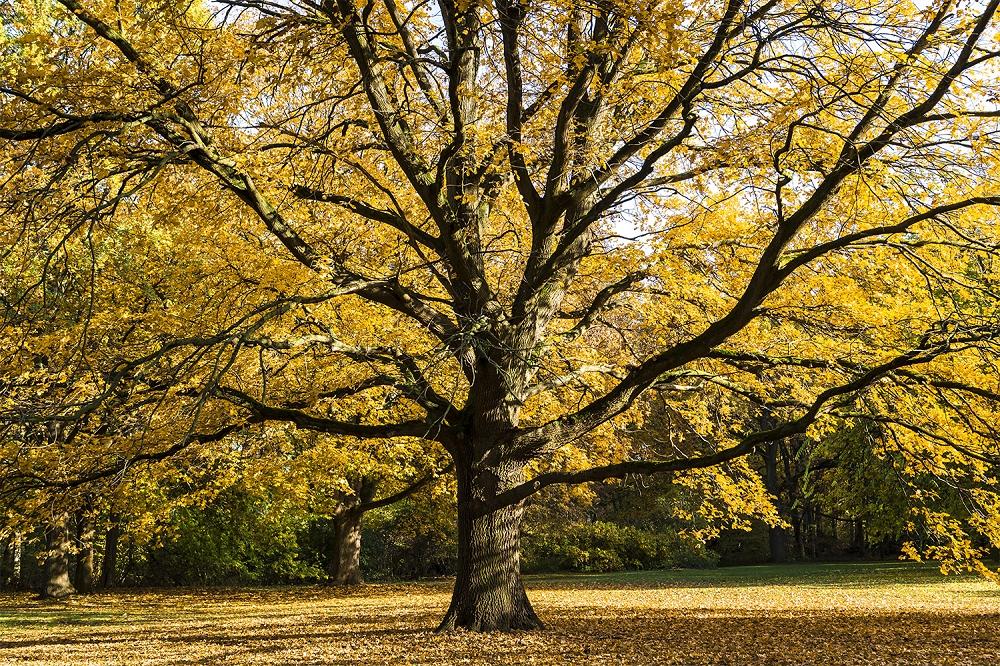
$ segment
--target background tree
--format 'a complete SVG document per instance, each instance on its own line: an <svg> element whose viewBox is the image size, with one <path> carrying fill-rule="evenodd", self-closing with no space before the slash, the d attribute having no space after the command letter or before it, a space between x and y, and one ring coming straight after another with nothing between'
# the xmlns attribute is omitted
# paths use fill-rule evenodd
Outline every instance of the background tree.
<svg viewBox="0 0 1000 666"><path fill-rule="evenodd" d="M56 510L44 528L45 540L44 569L44 581L40 594L41 599L48 599L59 600L67 598L76 592L70 580L71 542L69 514Z"/></svg>

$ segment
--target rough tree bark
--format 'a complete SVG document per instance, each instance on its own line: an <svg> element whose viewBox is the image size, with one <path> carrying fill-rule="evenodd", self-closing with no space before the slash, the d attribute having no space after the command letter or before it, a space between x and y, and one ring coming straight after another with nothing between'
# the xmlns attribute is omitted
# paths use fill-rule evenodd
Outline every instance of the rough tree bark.
<svg viewBox="0 0 1000 666"><path fill-rule="evenodd" d="M78 547L74 580L77 591L81 593L89 593L93 590L94 568L94 555L93 544L95 531L93 515L90 510L83 510L78 514L77 521L78 531L77 535Z"/></svg>
<svg viewBox="0 0 1000 666"><path fill-rule="evenodd" d="M353 586L360 585L363 581L360 564L361 544L361 533L363 510L359 507L352 507L343 511L333 519L333 529L334 537L329 561L328 570L332 584L343 586Z"/></svg>
<svg viewBox="0 0 1000 666"><path fill-rule="evenodd" d="M333 533L332 545L327 567L330 582L337 585L352 586L361 584L363 580L360 564L362 541L362 523L365 512L391 505L408 497L433 481L438 476L452 470L450 465L439 472L431 472L417 479L401 490L391 495L378 499L374 499L379 483L378 479L363 477L355 483L353 496L347 500L335 514L332 521Z"/></svg>
<svg viewBox="0 0 1000 666"><path fill-rule="evenodd" d="M346 499L334 515L332 520L333 536L328 562L329 580L331 584L342 586L359 586L363 581L360 564L362 539L361 528L364 513L382 503L372 503L378 484L377 480L369 477L361 477L353 482L353 495ZM407 495L401 494L400 499Z"/></svg>
<svg viewBox="0 0 1000 666"><path fill-rule="evenodd" d="M110 519L111 525L107 531L105 537L105 545L104 554L102 562L101 581L101 586L106 589L114 587L117 583L116 577L118 553L118 548L120 536L120 519L116 516L112 515Z"/></svg>
<svg viewBox="0 0 1000 666"><path fill-rule="evenodd" d="M522 482L524 475L521 465L509 464L494 470L484 470L474 473L469 466L458 470L458 569L451 604L437 631L445 631L459 628L476 631L503 631L537 629L543 626L532 607L523 585L520 568L520 535L523 507L520 503L484 514L479 510L479 503Z"/></svg>
<svg viewBox="0 0 1000 666"><path fill-rule="evenodd" d="M767 490L774 496L776 508L781 516L784 512L784 507L781 498L781 490L778 478L778 464L779 442L775 441L769 443L766 448L764 457L766 466L766 473L765 478ZM783 526L769 526L769 540L770 560L774 563L785 563L788 558L787 532Z"/></svg>
<svg viewBox="0 0 1000 666"><path fill-rule="evenodd" d="M63 600L76 592L69 578L71 542L69 527L69 514L63 513L54 516L45 530L46 552L44 570L44 584L39 598L46 599Z"/></svg>
<svg viewBox="0 0 1000 666"><path fill-rule="evenodd" d="M14 585L14 578L13 574L14 568L14 560L15 538L11 537L0 542L0 590L12 589Z"/></svg>
<svg viewBox="0 0 1000 666"><path fill-rule="evenodd" d="M853 546L857 553L862 556L867 556L867 542L864 525L864 520L861 516L854 520Z"/></svg>

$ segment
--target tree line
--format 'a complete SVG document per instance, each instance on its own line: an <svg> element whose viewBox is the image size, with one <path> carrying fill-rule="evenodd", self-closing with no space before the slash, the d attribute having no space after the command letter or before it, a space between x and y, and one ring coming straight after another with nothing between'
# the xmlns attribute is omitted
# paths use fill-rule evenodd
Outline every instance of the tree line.
<svg viewBox="0 0 1000 666"><path fill-rule="evenodd" d="M174 489L168 510L158 503L139 513L137 497L115 509L88 496L79 511L57 514L39 526L24 525L0 542L0 590L35 590L41 598L56 599L119 587L310 584L353 586L368 581L408 580L455 575L457 536L453 522L454 492L445 475L424 477L379 501L360 502L376 485L371 478L358 481L346 504L282 502L276 497L281 485L272 477L262 484L253 484L253 472L230 478L224 488ZM906 488L894 481L891 463L873 458L857 440L866 433L850 430L824 443L804 441L778 444L751 458L754 473L769 491L778 510L770 523L749 512L738 521L732 511L722 516L710 508L718 499L711 487L687 488L652 476L607 486L585 496L549 495L527 507L521 558L528 572L572 571L597 572L667 568L709 568L721 565L899 558L903 541L923 537L906 524ZM345 512L361 514L350 522L351 538L345 539ZM846 458L834 467L828 456L836 450Z"/></svg>

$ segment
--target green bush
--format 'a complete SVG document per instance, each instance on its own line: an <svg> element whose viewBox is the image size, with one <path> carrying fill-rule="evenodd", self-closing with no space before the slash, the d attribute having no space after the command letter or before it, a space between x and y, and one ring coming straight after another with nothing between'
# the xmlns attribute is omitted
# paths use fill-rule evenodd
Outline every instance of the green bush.
<svg viewBox="0 0 1000 666"><path fill-rule="evenodd" d="M572 525L558 532L526 532L523 541L525 570L541 571L567 570L587 572L600 572L643 569L682 568L708 568L717 565L717 555L705 548L702 543L671 532L655 533L634 527L599 521Z"/></svg>
<svg viewBox="0 0 1000 666"><path fill-rule="evenodd" d="M317 580L323 573L306 559L299 539L306 531L307 523L304 517L292 512L269 512L271 501L265 496L257 496L236 487L224 491L205 507L179 507L172 512L164 534L142 550L131 572L127 572L127 582L158 585L197 585L258 583L269 584Z"/></svg>
<svg viewBox="0 0 1000 666"><path fill-rule="evenodd" d="M750 565L771 562L768 525L756 520L751 531L739 530L723 530L712 544L712 550L718 553L721 566L731 566ZM788 538L790 544L793 540L793 535L789 529Z"/></svg>
<svg viewBox="0 0 1000 666"><path fill-rule="evenodd" d="M362 567L365 576L371 580L412 579L450 575L455 573L457 556L457 540L453 500L449 497L421 491L401 502L366 514L362 534Z"/></svg>

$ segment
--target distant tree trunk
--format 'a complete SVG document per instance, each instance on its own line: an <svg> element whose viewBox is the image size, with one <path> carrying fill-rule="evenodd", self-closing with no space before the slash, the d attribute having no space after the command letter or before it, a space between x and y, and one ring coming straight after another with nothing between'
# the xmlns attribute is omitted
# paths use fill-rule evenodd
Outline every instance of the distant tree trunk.
<svg viewBox="0 0 1000 666"><path fill-rule="evenodd" d="M799 544L801 558L805 559L809 558L811 553L812 557L815 557L815 528L813 524L813 513L811 507L805 505L801 511L800 515Z"/></svg>
<svg viewBox="0 0 1000 666"><path fill-rule="evenodd" d="M795 545L795 551L800 560L805 559L805 549L803 535L803 515L801 509L793 515L793 529Z"/></svg>
<svg viewBox="0 0 1000 666"><path fill-rule="evenodd" d="M333 537L328 562L329 581L333 584L343 586L356 586L363 582L360 563L362 540L361 528L364 513L373 507L372 502L380 481L372 477L362 476L353 482L353 496L343 504L333 518Z"/></svg>
<svg viewBox="0 0 1000 666"><path fill-rule="evenodd" d="M23 561L23 556L24 540L22 534L16 534L14 537L12 550L13 564L11 572L11 588L21 588L24 584L22 573Z"/></svg>
<svg viewBox="0 0 1000 666"><path fill-rule="evenodd" d="M818 559L818 544L820 536L820 515L810 507L809 513L810 527L810 533L811 557L814 561Z"/></svg>
<svg viewBox="0 0 1000 666"><path fill-rule="evenodd" d="M112 524L105 534L105 543L104 554L102 562L101 585L103 588L107 589L117 586L116 574L117 570L118 550L121 531L120 526L120 517L112 515L110 519Z"/></svg>
<svg viewBox="0 0 1000 666"><path fill-rule="evenodd" d="M127 539L127 547L125 565L118 582L130 580L131 577L135 570L135 565L137 545L134 536L130 535L130 538Z"/></svg>
<svg viewBox="0 0 1000 666"><path fill-rule="evenodd" d="M45 530L46 549L44 571L44 585L39 597L45 599L64 599L75 593L69 576L71 543L69 527L69 514L64 513L54 516Z"/></svg>
<svg viewBox="0 0 1000 666"><path fill-rule="evenodd" d="M772 563L786 563L788 559L787 533L785 528L778 526L773 526L769 528L769 543L770 559Z"/></svg>
<svg viewBox="0 0 1000 666"><path fill-rule="evenodd" d="M14 578L13 574L14 568L14 559L15 538L11 537L0 542L0 590L7 590L13 588Z"/></svg>
<svg viewBox="0 0 1000 666"><path fill-rule="evenodd" d="M352 507L338 514L333 521L333 532L334 536L328 566L328 573L333 584L343 586L354 586L363 583L360 565L361 541L361 532L363 511L356 507Z"/></svg>
<svg viewBox="0 0 1000 666"><path fill-rule="evenodd" d="M89 593L93 590L94 567L94 556L93 545L95 528L92 510L88 508L79 512L77 518L78 534L77 532L78 548L74 581L76 588L80 593Z"/></svg>
<svg viewBox="0 0 1000 666"><path fill-rule="evenodd" d="M766 471L765 480L767 489L774 497L779 516L784 517L784 508L780 499L780 486L778 478L778 457L779 443L775 441L769 443L765 452L765 459ZM769 539L770 561L774 563L783 563L787 561L787 534L785 528L781 526L770 526L769 531Z"/></svg>
<svg viewBox="0 0 1000 666"><path fill-rule="evenodd" d="M859 517L854 520L854 527L853 544L854 548L859 555L863 556L867 555L867 546L863 518Z"/></svg>
<svg viewBox="0 0 1000 666"><path fill-rule="evenodd" d="M524 506L516 504L483 515L476 506L479 502L523 481L523 469L514 462L505 467L475 472L470 467L457 467L458 497L458 568L451 604L438 630L466 629L476 631L503 631L541 628L542 624L532 608L521 579L520 564L520 532Z"/></svg>

